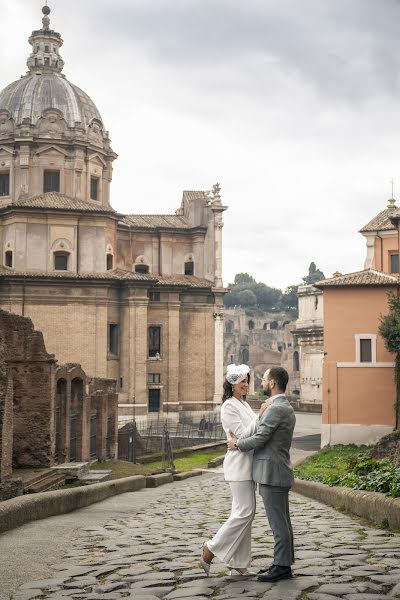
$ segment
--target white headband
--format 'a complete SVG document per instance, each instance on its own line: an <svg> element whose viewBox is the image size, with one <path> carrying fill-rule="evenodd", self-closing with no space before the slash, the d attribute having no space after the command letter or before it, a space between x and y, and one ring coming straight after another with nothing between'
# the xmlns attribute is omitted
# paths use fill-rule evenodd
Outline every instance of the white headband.
<svg viewBox="0 0 400 600"><path fill-rule="evenodd" d="M239 365L231 364L227 366L227 370L226 379L231 385L236 384L240 382L245 379L250 371L250 367L244 364Z"/></svg>

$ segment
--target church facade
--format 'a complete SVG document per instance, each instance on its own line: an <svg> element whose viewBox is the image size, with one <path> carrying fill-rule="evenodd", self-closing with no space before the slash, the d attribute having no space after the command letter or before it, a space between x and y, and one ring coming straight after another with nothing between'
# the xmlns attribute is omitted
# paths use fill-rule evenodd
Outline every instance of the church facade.
<svg viewBox="0 0 400 600"><path fill-rule="evenodd" d="M63 73L64 62L59 51L63 43L59 33L50 28L50 9L45 5L41 29L34 31L28 40L33 49L27 61L28 73L0 92L0 247L2 251L0 274L0 308L32 318L36 329L43 331L46 348L63 363L79 363L90 377L116 379L119 398L120 420L140 419L155 413L171 416L213 409L220 404L223 375L223 315L222 248L223 206L218 183L209 191L184 191L180 206L174 214L121 214L112 207L110 200L113 161L117 158L100 114L92 100L78 87L70 83Z"/></svg>

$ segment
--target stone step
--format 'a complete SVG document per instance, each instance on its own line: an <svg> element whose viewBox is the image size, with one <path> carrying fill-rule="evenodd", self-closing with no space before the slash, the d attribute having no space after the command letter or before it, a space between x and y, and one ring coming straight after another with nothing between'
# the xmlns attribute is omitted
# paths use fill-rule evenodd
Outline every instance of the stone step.
<svg viewBox="0 0 400 600"><path fill-rule="evenodd" d="M112 470L91 470L90 473L81 478L80 478L79 482L83 485L88 485L101 482L108 481L112 479Z"/></svg>
<svg viewBox="0 0 400 600"><path fill-rule="evenodd" d="M65 475L67 480L79 480L89 474L90 462L71 462L67 463L63 463L56 465L52 467L52 471Z"/></svg>
<svg viewBox="0 0 400 600"><path fill-rule="evenodd" d="M65 484L65 476L61 474L55 473L50 471L43 474L41 479L37 480L32 483L32 481L27 481L24 486L24 493L36 493L48 491L56 489Z"/></svg>

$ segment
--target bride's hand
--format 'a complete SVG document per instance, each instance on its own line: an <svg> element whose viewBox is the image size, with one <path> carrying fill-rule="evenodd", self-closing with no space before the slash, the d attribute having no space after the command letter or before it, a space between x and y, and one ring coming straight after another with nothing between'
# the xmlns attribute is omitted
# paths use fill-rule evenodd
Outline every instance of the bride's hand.
<svg viewBox="0 0 400 600"><path fill-rule="evenodd" d="M261 417L267 409L271 406L272 402L272 400L271 399L267 399L261 406L259 412L259 418L261 418Z"/></svg>

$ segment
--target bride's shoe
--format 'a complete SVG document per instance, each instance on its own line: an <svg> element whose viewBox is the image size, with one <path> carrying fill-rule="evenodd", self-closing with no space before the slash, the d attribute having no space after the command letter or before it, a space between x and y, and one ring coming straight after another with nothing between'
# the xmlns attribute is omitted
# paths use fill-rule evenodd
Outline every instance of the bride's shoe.
<svg viewBox="0 0 400 600"><path fill-rule="evenodd" d="M208 577L209 577L209 575L211 564L204 560L204 556L203 551L204 551L204 547L206 547L206 542L204 542L201 549L200 565L203 569Z"/></svg>
<svg viewBox="0 0 400 600"><path fill-rule="evenodd" d="M230 576L233 577L239 576L240 577L250 577L255 576L259 573L257 573L248 569L244 569L230 568L229 573Z"/></svg>

